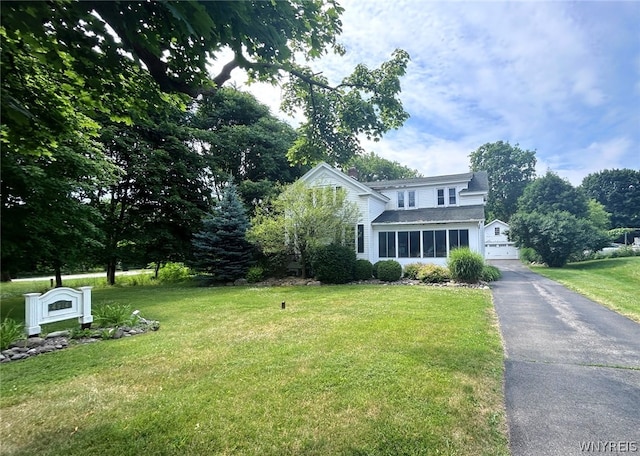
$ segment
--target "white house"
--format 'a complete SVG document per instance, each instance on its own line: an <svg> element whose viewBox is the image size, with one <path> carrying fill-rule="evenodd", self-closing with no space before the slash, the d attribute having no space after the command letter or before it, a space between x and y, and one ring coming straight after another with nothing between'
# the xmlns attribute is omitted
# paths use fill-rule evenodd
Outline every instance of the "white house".
<svg viewBox="0 0 640 456"><path fill-rule="evenodd" d="M466 246L484 256L485 236L484 224L485 220L484 208L488 190L487 172L472 172L445 176L362 183L325 163L321 163L300 178L310 186L329 186L346 189L348 200L357 203L360 213L360 219L356 229L356 250L358 258L366 259L374 263L380 260L395 259L403 265L416 262L445 264L450 251L455 248Z"/></svg>
<svg viewBox="0 0 640 456"><path fill-rule="evenodd" d="M508 224L497 219L485 226L485 258L488 260L519 259L519 251L514 242L508 241L507 232L509 228Z"/></svg>

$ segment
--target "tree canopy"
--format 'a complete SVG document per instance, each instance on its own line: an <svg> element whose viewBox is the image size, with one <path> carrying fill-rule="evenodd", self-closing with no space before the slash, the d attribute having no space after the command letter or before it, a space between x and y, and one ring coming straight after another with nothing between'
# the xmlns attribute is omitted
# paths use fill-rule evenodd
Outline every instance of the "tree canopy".
<svg viewBox="0 0 640 456"><path fill-rule="evenodd" d="M20 139L21 124L33 123L30 153L47 153L55 144L55 132L75 110L76 103L109 114L113 120L127 120L127 108L142 103L154 103L159 94L142 99L128 97L127 85L133 76L145 74L154 80L153 88L164 92L185 94L191 97L214 93L229 79L234 68L246 71L251 79L284 84L284 109L291 111L302 110L308 119L300 127L301 135L289 155L294 162L309 163L323 159L342 164L359 150L357 135L361 134L376 139L391 128L398 128L408 117L398 97L400 90L399 78L404 74L410 56L398 49L389 61L372 70L362 65L333 86L326 78L310 69L306 63L328 52L344 53L336 38L341 32L340 14L344 11L334 0L242 1L174 1L158 2L136 1L87 2L68 0L56 2L2 2L3 73L15 70L16 77L2 91L3 119L3 141L14 144ZM25 64L36 79L38 68L58 76L50 79L53 93L44 91L37 102L29 101L29 81L18 81L26 75ZM232 55L215 76L210 76L210 68L218 62L223 50ZM39 135L36 126L44 127Z"/></svg>
<svg viewBox="0 0 640 456"><path fill-rule="evenodd" d="M545 175L536 179L527 186L518 201L518 211L525 212L531 212L535 211L543 213L547 213L555 211L566 211L580 218L587 218L589 214L588 203L588 199L581 189L577 189L569 182L551 171L547 171Z"/></svg>
<svg viewBox="0 0 640 456"><path fill-rule="evenodd" d="M248 234L250 241L254 242L266 255L292 254L299 259L303 276L306 277L307 268L314 248L332 243L339 244L354 245L356 224L360 215L356 204L347 200L346 191L341 188L325 187L311 188L300 180L290 185L269 205L262 205L252 221L252 226Z"/></svg>
<svg viewBox="0 0 640 456"><path fill-rule="evenodd" d="M533 248L549 267L563 267L572 255L581 255L585 250L597 251L604 247L610 239L601 224L606 223L606 217L596 205L590 204L582 191L573 187L568 181L562 179L549 170L545 176L539 177L527 186L518 201L518 210L511 219L508 236L519 247Z"/></svg>
<svg viewBox="0 0 640 456"><path fill-rule="evenodd" d="M583 179L581 187L588 197L594 199L603 205L605 210L611 214L611 224L613 228L640 228L640 170L626 169L612 169L590 174Z"/></svg>
<svg viewBox="0 0 640 456"><path fill-rule="evenodd" d="M377 68L359 67L336 83L309 69L309 62L329 52L344 53L336 38L340 35L342 8L334 0L238 1L119 1L103 2L62 0L53 2L0 1L0 23L2 87L0 95L0 144L2 152L2 268L39 250L35 231L25 231L28 221L45 206L50 215L87 212L87 226L74 232L116 254L108 260L111 270L121 250L144 252L144 257L183 256L189 243L184 241L196 227L205 199L201 170L211 169L209 177L242 174L239 190L256 201L266 197L276 181L287 182L305 168L285 166L282 154L269 151L290 149L289 159L305 164L324 159L335 164L345 162L359 150L358 134L376 139L391 128L398 128L408 116L399 101L400 83L410 56L400 49ZM167 105L186 111L194 99L205 105L215 99L236 68L246 71L251 81L266 81L283 85L284 108L307 115L297 134L241 95L224 94L223 99L231 100L250 118L244 125L236 110L232 121L218 103L202 130L216 131L215 137L204 138L217 156L201 157L193 147L194 135L185 131L182 119L176 119ZM41 197L46 191L29 192L24 183L39 175L48 178L37 183L43 189L51 183L58 193L44 205ZM49 171L65 163L69 163L63 187ZM65 264L76 254L60 251L55 256ZM59 236L60 242L80 246L69 237ZM91 226L101 227L103 237L93 235ZM62 230L69 219L67 215L59 218ZM89 159L89 166L75 166ZM136 240L129 235L137 229Z"/></svg>
<svg viewBox="0 0 640 456"><path fill-rule="evenodd" d="M510 218L517 210L517 200L522 194L525 188L535 177L535 168L536 162L535 151L522 150L518 144L512 146L507 142L500 141L493 143L486 143L470 154L470 171L487 171L489 180L489 192L486 206L487 220L499 219L508 223Z"/></svg>
<svg viewBox="0 0 640 456"><path fill-rule="evenodd" d="M368 182L388 180L405 179L422 177L418 171L407 167L395 161L388 160L372 152L367 154L357 155L351 158L343 170L347 174L352 167L357 174L356 178L362 182Z"/></svg>

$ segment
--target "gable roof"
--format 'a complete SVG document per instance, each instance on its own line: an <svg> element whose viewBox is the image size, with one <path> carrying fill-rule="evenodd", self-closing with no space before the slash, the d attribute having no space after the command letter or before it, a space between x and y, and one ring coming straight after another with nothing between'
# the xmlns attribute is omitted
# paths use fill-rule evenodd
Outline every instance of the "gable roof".
<svg viewBox="0 0 640 456"><path fill-rule="evenodd" d="M485 227L486 228L490 227L492 225L497 224L509 227L508 223L502 221L498 219L494 219L494 220L486 224Z"/></svg>
<svg viewBox="0 0 640 456"><path fill-rule="evenodd" d="M472 172L457 174L418 178L368 182L363 184L373 189L379 191L389 189L412 187L427 185L449 184L456 183L469 183L468 188L462 191L466 193L473 192L488 192L489 188L488 179L488 175L486 171Z"/></svg>
<svg viewBox="0 0 640 456"><path fill-rule="evenodd" d="M300 179L306 182L312 181L324 172L332 174L335 179L355 189L358 193L358 194L363 196L368 195L372 196L384 202L388 202L389 198L374 190L366 185L347 175L335 168L324 162L321 162L312 169L303 175Z"/></svg>
<svg viewBox="0 0 640 456"><path fill-rule="evenodd" d="M456 206L432 208L425 208L409 210L391 210L385 211L372 222L372 224L406 224L429 223L468 222L478 222L484 220L484 205L474 205L472 206Z"/></svg>

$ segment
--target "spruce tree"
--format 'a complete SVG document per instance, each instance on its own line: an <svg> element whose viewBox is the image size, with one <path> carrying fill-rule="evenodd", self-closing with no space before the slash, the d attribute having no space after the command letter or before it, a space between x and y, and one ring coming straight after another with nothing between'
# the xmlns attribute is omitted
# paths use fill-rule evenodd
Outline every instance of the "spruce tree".
<svg viewBox="0 0 640 456"><path fill-rule="evenodd" d="M244 207L239 197L235 184L230 183L223 192L221 200L203 220L203 229L194 235L193 244L195 261L194 265L197 270L212 274L215 281L220 282L231 281L245 277L252 260L252 247L247 241L245 235L250 224Z"/></svg>

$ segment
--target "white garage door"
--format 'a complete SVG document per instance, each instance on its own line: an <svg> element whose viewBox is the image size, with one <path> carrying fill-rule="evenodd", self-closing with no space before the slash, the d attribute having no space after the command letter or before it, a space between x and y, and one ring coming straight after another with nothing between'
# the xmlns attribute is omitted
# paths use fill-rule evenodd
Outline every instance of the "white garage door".
<svg viewBox="0 0 640 456"><path fill-rule="evenodd" d="M485 253L486 259L490 260L493 259L497 260L512 259L519 259L519 254L518 250L515 246L508 244L485 244Z"/></svg>

